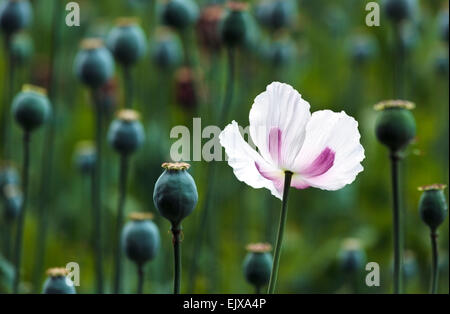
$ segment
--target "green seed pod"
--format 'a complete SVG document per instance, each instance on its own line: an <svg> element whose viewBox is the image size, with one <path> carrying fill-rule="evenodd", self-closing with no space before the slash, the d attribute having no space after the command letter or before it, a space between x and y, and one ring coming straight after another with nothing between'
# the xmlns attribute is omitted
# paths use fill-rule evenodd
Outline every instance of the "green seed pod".
<svg viewBox="0 0 450 314"><path fill-rule="evenodd" d="M110 144L117 152L121 154L126 155L130 154L134 152L141 146L144 141L145 135L144 130L142 125L139 121L139 115L136 111L128 109L119 111L116 119L111 123L108 133L108 140Z"/></svg>
<svg viewBox="0 0 450 314"><path fill-rule="evenodd" d="M244 260L243 267L244 275L247 281L258 289L264 286L269 283L270 278L272 269L273 258L270 252L271 248L270 244L262 243L258 243L254 244L249 244L247 247L248 253Z"/></svg>
<svg viewBox="0 0 450 314"><path fill-rule="evenodd" d="M138 25L136 20L132 18L120 18L117 22L117 26L112 29L108 35L107 42L107 46L113 54L116 61L125 66L130 66L134 64L144 55L146 48L146 38L142 28Z"/></svg>
<svg viewBox="0 0 450 314"><path fill-rule="evenodd" d="M416 134L416 126L414 117L410 110L414 108L414 104L410 102L398 100L388 100L375 105L375 110L379 111L379 112L376 122L376 135L379 141L386 146L393 152L397 152L406 147L414 138Z"/></svg>
<svg viewBox="0 0 450 314"><path fill-rule="evenodd" d="M103 46L103 42L98 39L93 38L89 39L85 39L81 44L81 49L76 56L74 63L74 71L77 77L86 85L93 89L97 89L106 83L114 75L114 62L110 51Z"/></svg>
<svg viewBox="0 0 450 314"><path fill-rule="evenodd" d="M362 270L366 260L366 256L364 251L361 247L359 240L350 238L345 240L342 245L341 249L338 256L341 268L344 272L353 273Z"/></svg>
<svg viewBox="0 0 450 314"><path fill-rule="evenodd" d="M33 53L34 48L33 43L31 37L27 34L21 33L14 36L11 43L11 51L12 57L15 63L21 65L29 61Z"/></svg>
<svg viewBox="0 0 450 314"><path fill-rule="evenodd" d="M423 192L419 201L419 210L420 216L424 223L429 226L429 227L433 233L442 223L445 219L447 215L448 209L445 196L443 191L446 187L446 185L440 184L435 184L427 186L419 187L419 191Z"/></svg>
<svg viewBox="0 0 450 314"><path fill-rule="evenodd" d="M30 132L39 127L48 119L51 113L51 109L49 101L46 95L46 90L41 88L30 85L24 85L22 90L14 99L12 105L12 112L16 121L26 132Z"/></svg>
<svg viewBox="0 0 450 314"><path fill-rule="evenodd" d="M158 67L162 69L166 69L173 68L181 63L183 55L180 43L167 29L159 28L156 33L156 41L152 47L151 56L153 61Z"/></svg>
<svg viewBox="0 0 450 314"><path fill-rule="evenodd" d="M128 258L138 265L143 265L154 258L158 252L160 247L160 236L158 228L151 220L154 216L149 213L132 213L130 215L131 221L124 226L122 233L122 246Z"/></svg>
<svg viewBox="0 0 450 314"><path fill-rule="evenodd" d="M0 3L0 29L5 35L9 36L28 26L31 22L32 18L32 9L30 4L28 0L7 0Z"/></svg>
<svg viewBox="0 0 450 314"><path fill-rule="evenodd" d="M412 15L413 8L413 4L412 0L385 0L383 4L385 13L388 18L392 21L397 23L407 19Z"/></svg>
<svg viewBox="0 0 450 314"><path fill-rule="evenodd" d="M291 60L293 60L295 53L295 46L291 42L283 40L279 40L274 42L268 49L267 56L272 65L276 66L276 67L280 66L284 66L290 63Z"/></svg>
<svg viewBox="0 0 450 314"><path fill-rule="evenodd" d="M170 0L163 5L161 15L163 24L174 28L180 30L184 29L194 24L198 18L199 12L198 6L195 1L189 0Z"/></svg>
<svg viewBox="0 0 450 314"><path fill-rule="evenodd" d="M223 19L220 27L221 37L223 42L226 46L231 47L242 45L246 42L247 30L247 24L245 15L247 8L247 4L242 2L228 2L227 5L229 10L225 15Z"/></svg>
<svg viewBox="0 0 450 314"><path fill-rule="evenodd" d="M70 279L66 277L69 274L65 268L52 268L46 271L48 276L44 284L42 294L77 294L74 286Z"/></svg>
<svg viewBox="0 0 450 314"><path fill-rule="evenodd" d="M376 50L376 42L370 37L361 35L357 35L352 38L350 45L350 56L352 60L355 64L361 65L365 63L369 60L374 57Z"/></svg>
<svg viewBox="0 0 450 314"><path fill-rule="evenodd" d="M19 185L20 183L20 178L19 173L18 173L16 168L12 166L10 162L0 162L0 192L3 197L3 191L6 185Z"/></svg>
<svg viewBox="0 0 450 314"><path fill-rule="evenodd" d="M83 141L78 143L76 148L75 153L74 161L76 166L82 174L89 174L93 173L95 166L97 158L96 150L93 142L87 141Z"/></svg>
<svg viewBox="0 0 450 314"><path fill-rule="evenodd" d="M155 185L153 196L154 203L160 214L171 222L173 226L179 226L182 220L190 214L194 209L198 200L198 194L195 182L191 175L186 171L189 169L190 165L186 163L164 163L162 166L165 170L158 179Z"/></svg>
<svg viewBox="0 0 450 314"><path fill-rule="evenodd" d="M3 188L2 192L4 199L5 203L4 210L5 208L4 216L7 221L10 221L16 218L19 214L21 210L23 199L22 194L18 186L13 184L9 184Z"/></svg>

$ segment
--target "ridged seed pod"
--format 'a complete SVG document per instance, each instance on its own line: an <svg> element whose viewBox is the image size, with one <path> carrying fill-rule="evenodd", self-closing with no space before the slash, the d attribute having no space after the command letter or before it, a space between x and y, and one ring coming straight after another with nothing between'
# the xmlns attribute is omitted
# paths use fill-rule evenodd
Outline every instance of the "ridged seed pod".
<svg viewBox="0 0 450 314"><path fill-rule="evenodd" d="M144 32L138 24L136 19L130 18L121 18L117 20L117 25L109 32L107 40L107 46L113 54L116 61L125 66L130 66L136 63L145 53L147 44Z"/></svg>
<svg viewBox="0 0 450 314"><path fill-rule="evenodd" d="M93 89L97 89L103 85L109 80L111 79L114 73L114 60L109 50L104 47L103 43L100 39L92 38L83 40L81 44L81 49L76 56L74 63L74 71L76 75L84 84Z"/></svg>
<svg viewBox="0 0 450 314"><path fill-rule="evenodd" d="M160 237L159 230L155 223L152 222L153 215L148 213L133 213L129 215L131 219L124 227L122 233L122 246L128 258L138 265L143 265L154 258L158 253L160 246Z"/></svg>
<svg viewBox="0 0 450 314"><path fill-rule="evenodd" d="M190 165L186 163L164 163L162 166L165 170L158 179L155 185L153 196L155 206L161 215L170 221L173 226L179 226L184 218L191 214L197 204L198 198L197 188L194 180L190 174L186 171L189 169Z"/></svg>
<svg viewBox="0 0 450 314"><path fill-rule="evenodd" d="M12 113L16 121L25 132L30 132L39 127L48 119L51 113L51 106L46 95L46 90L32 85L24 85L22 90L14 99L12 105Z"/></svg>
<svg viewBox="0 0 450 314"><path fill-rule="evenodd" d="M164 4L163 4L161 16L163 24L175 28L175 29L182 30L192 25L196 22L198 18L199 12L198 6L196 2L192 0L169 0Z"/></svg>
<svg viewBox="0 0 450 314"><path fill-rule="evenodd" d="M410 102L399 100L388 100L375 105L375 110L379 111L376 123L376 135L379 141L386 146L393 152L397 152L406 147L414 138L416 134L416 125L414 117L410 111L414 108L414 104Z"/></svg>
<svg viewBox="0 0 450 314"><path fill-rule="evenodd" d="M256 243L254 244L250 244L246 247L248 252L244 260L243 267L244 275L247 281L258 289L268 284L269 282L272 269L272 265L273 259L271 253L270 253L272 249L270 244L264 243Z"/></svg>
<svg viewBox="0 0 450 314"><path fill-rule="evenodd" d="M446 185L440 184L432 184L434 185L423 186L418 189L423 192L420 199L419 204L419 210L420 216L422 220L431 230L433 232L443 223L446 217L448 212L448 208L444 192Z"/></svg>
<svg viewBox="0 0 450 314"><path fill-rule="evenodd" d="M108 133L108 140L110 144L117 152L121 154L126 155L130 154L134 152L143 144L145 137L145 133L142 125L139 121L139 115L136 111L129 109L118 111L117 117L111 124Z"/></svg>
<svg viewBox="0 0 450 314"><path fill-rule="evenodd" d="M153 61L159 68L164 69L169 69L174 67L180 64L182 60L183 56L181 46L177 38L175 38L167 28L159 28L156 33L156 40L151 49L151 57Z"/></svg>
<svg viewBox="0 0 450 314"><path fill-rule="evenodd" d="M220 27L221 37L224 44L228 47L232 47L242 45L246 42L247 30L248 27L245 14L248 6L247 3L241 2L228 2L227 4L228 10L224 16Z"/></svg>
<svg viewBox="0 0 450 314"><path fill-rule="evenodd" d="M390 20L396 23L400 22L407 19L411 17L413 9L413 0L385 0L383 4L385 14Z"/></svg>
<svg viewBox="0 0 450 314"><path fill-rule="evenodd" d="M75 288L73 284L67 276L69 274L65 268L52 268L47 270L48 277L44 284L42 294L76 294Z"/></svg>

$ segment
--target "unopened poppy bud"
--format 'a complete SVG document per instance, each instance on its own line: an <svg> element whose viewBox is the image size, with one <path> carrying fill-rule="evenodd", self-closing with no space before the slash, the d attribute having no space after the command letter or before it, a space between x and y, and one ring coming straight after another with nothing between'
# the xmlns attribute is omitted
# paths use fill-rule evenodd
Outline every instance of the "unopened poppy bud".
<svg viewBox="0 0 450 314"><path fill-rule="evenodd" d="M162 6L162 18L163 24L174 28L180 30L184 29L194 24L197 20L199 11L198 6L196 2L191 0L169 0Z"/></svg>
<svg viewBox="0 0 450 314"><path fill-rule="evenodd" d="M24 28L30 24L32 19L32 9L30 4L28 0L7 0L0 3L0 29L5 35L9 36L18 31Z"/></svg>
<svg viewBox="0 0 450 314"><path fill-rule="evenodd" d="M187 170L189 169L190 165L186 163L164 163L162 166L165 170L158 179L155 185L153 196L155 206L161 215L170 221L173 226L179 226L182 220L192 213L198 201L198 194L196 185L194 180Z"/></svg>
<svg viewBox="0 0 450 314"><path fill-rule="evenodd" d="M107 82L114 75L114 63L113 58L109 50L104 47L103 43L100 39L90 38L82 41L81 45L81 49L76 56L74 63L74 71L77 77L86 85L93 89L97 89Z"/></svg>
<svg viewBox="0 0 450 314"><path fill-rule="evenodd" d="M145 134L143 127L139 120L139 114L135 111L130 109L120 110L116 118L111 124L108 133L108 140L110 144L117 152L121 154L126 155L130 154L136 151L142 144L144 142Z"/></svg>
<svg viewBox="0 0 450 314"><path fill-rule="evenodd" d="M258 289L268 284L269 282L272 269L272 261L273 259L271 253L272 248L270 244L264 243L257 243L253 244L249 244L247 247L248 252L244 260L243 267L244 274L247 281Z"/></svg>
<svg viewBox="0 0 450 314"><path fill-rule="evenodd" d="M448 209L444 192L446 185L440 184L435 184L426 186L419 187L419 191L423 192L419 201L419 210L420 216L422 220L431 230L433 232L443 223L447 215Z"/></svg>
<svg viewBox="0 0 450 314"><path fill-rule="evenodd" d="M49 118L51 111L50 103L46 95L46 90L41 88L30 85L24 85L22 90L14 99L12 105L12 112L16 121L24 131L29 132L39 127Z"/></svg>
<svg viewBox="0 0 450 314"><path fill-rule="evenodd" d="M90 174L94 172L97 157L94 143L87 141L82 142L78 143L75 153L75 163L80 172L84 174Z"/></svg>
<svg viewBox="0 0 450 314"><path fill-rule="evenodd" d="M13 184L9 184L4 187L2 193L4 197L5 203L4 201L5 206L4 207L5 211L4 215L7 220L12 220L16 218L19 214L22 206L23 199L22 194L18 186Z"/></svg>
<svg viewBox="0 0 450 314"><path fill-rule="evenodd" d="M227 6L228 10L224 17L220 28L221 30L221 37L224 44L229 47L232 47L244 44L246 40L247 24L245 15L247 10L248 4L243 2L228 2Z"/></svg>
<svg viewBox="0 0 450 314"><path fill-rule="evenodd" d="M342 245L342 247L339 253L339 258L340 266L344 272L352 273L362 269L366 259L365 251L362 248L359 240L350 238L345 240Z"/></svg>
<svg viewBox="0 0 450 314"><path fill-rule="evenodd" d="M67 277L68 271L64 268L51 268L47 270L48 279L47 277L43 287L43 294L76 294L76 291L74 285L71 280Z"/></svg>
<svg viewBox="0 0 450 314"><path fill-rule="evenodd" d="M197 104L197 93L195 88L194 73L189 67L183 67L176 71L175 78L175 91L177 103L183 107L184 109L191 110L195 108Z"/></svg>
<svg viewBox="0 0 450 314"><path fill-rule="evenodd" d="M156 65L162 69L172 68L181 63L182 58L183 54L179 41L172 35L168 29L160 28L157 32L156 41L153 45L151 55L152 59Z"/></svg>
<svg viewBox="0 0 450 314"><path fill-rule="evenodd" d="M397 23L407 19L412 15L412 1L410 0L385 0L383 4L386 15L390 20Z"/></svg>
<svg viewBox="0 0 450 314"><path fill-rule="evenodd" d="M155 223L152 222L153 215L149 213L134 213L130 214L130 220L124 227L122 233L122 246L128 258L138 265L142 265L154 258L158 252L160 247L160 236L158 228Z"/></svg>
<svg viewBox="0 0 450 314"><path fill-rule="evenodd" d="M388 100L375 105L375 110L379 111L376 123L376 135L379 141L386 146L393 152L397 152L407 146L414 138L416 134L416 125L414 117L410 110L414 109L414 104L408 101L396 100Z"/></svg>
<svg viewBox="0 0 450 314"><path fill-rule="evenodd" d="M29 35L27 34L18 34L13 37L11 44L11 54L13 59L15 63L21 65L27 62L30 58L33 53L33 44L31 39Z"/></svg>
<svg viewBox="0 0 450 314"><path fill-rule="evenodd" d="M136 19L132 18L121 18L117 20L117 25L109 32L107 40L107 46L113 54L116 61L125 66L129 66L134 64L144 55L146 48L146 40L145 35L142 29L138 24Z"/></svg>

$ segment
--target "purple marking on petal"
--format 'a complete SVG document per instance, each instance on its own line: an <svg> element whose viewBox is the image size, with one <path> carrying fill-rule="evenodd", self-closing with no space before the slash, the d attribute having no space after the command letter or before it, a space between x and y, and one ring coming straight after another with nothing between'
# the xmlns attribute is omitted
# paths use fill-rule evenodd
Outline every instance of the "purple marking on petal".
<svg viewBox="0 0 450 314"><path fill-rule="evenodd" d="M327 146L320 154L312 163L312 164L302 171L301 170L301 175L307 177L314 177L319 176L325 173L333 166L335 158L335 152L330 149Z"/></svg>
<svg viewBox="0 0 450 314"><path fill-rule="evenodd" d="M272 127L269 133L268 140L268 147L270 155L272 159L275 163L279 162L281 158L281 139L282 131L277 127Z"/></svg>
<svg viewBox="0 0 450 314"><path fill-rule="evenodd" d="M273 181L275 180L275 177L269 175L269 173L263 170L261 166L256 162L255 161L255 165L257 170L261 175L262 176L266 179Z"/></svg>

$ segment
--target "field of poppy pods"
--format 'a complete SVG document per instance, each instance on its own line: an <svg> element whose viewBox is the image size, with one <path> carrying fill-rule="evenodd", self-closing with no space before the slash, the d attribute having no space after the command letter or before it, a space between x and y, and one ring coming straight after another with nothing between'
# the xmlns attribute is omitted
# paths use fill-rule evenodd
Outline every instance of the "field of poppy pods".
<svg viewBox="0 0 450 314"><path fill-rule="evenodd" d="M449 226L448 222L449 138L449 0L341 0L260 0L238 1L210 0L0 0L0 294L60 293L65 294L223 294L274 294L325 293L332 294L449 293Z"/></svg>

